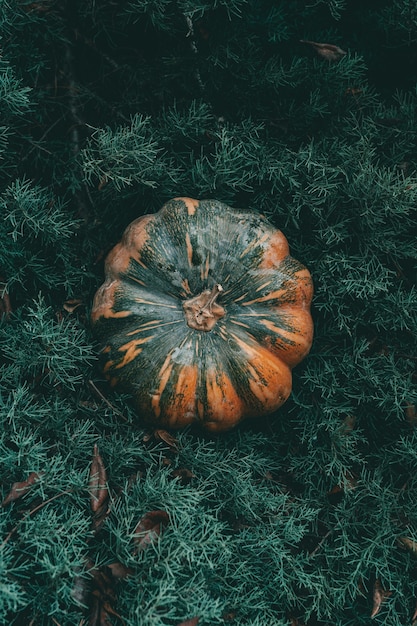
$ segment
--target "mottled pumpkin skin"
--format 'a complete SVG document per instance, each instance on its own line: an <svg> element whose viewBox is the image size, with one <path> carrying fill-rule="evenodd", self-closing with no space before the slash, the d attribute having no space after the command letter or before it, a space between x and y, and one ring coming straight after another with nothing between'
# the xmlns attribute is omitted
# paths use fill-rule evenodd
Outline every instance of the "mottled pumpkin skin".
<svg viewBox="0 0 417 626"><path fill-rule="evenodd" d="M309 271L290 255L286 238L261 215L233 209L218 201L177 198L168 202L158 213L141 217L127 227L121 241L108 255L105 268L106 280L96 293L92 313L94 331L101 345L104 372L111 385L131 394L141 418L154 425L178 428L197 422L210 431L228 430L243 419L272 413L285 402L292 390L291 368L302 360L311 347L313 330L310 308L313 289ZM225 312L213 321L213 327L208 331L192 328L187 324L183 304L209 289L219 284L223 288L212 310Z"/></svg>

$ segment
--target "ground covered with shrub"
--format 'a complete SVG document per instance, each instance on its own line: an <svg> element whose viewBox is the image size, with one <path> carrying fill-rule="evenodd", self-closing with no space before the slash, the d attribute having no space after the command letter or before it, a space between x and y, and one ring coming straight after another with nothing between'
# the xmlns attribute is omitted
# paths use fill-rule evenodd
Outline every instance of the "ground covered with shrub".
<svg viewBox="0 0 417 626"><path fill-rule="evenodd" d="M0 2L0 313L0 472L2 488L0 574L0 621L5 624L167 626L340 626L417 624L417 343L416 236L417 8L412 0L319 0L315 3L256 0L97 0L93 1L11 0ZM178 433L146 429L126 397L110 390L97 366L97 348L88 322L93 296L103 279L103 260L133 218L158 210L164 202L176 196L219 199L231 206L263 212L289 238L292 254L310 268L316 289L313 304L315 338L311 353L294 372L293 394L279 413L215 437L189 429Z"/></svg>

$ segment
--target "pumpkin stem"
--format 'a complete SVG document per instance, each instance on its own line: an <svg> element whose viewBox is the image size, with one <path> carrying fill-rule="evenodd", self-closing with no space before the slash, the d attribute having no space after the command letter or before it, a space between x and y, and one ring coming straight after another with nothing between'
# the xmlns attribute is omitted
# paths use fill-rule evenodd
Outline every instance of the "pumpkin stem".
<svg viewBox="0 0 417 626"><path fill-rule="evenodd" d="M188 326L196 330L209 331L213 328L219 318L225 316L225 311L223 307L216 303L216 299L224 290L220 284L215 284L211 290L206 290L197 296L184 302L183 307L186 320Z"/></svg>

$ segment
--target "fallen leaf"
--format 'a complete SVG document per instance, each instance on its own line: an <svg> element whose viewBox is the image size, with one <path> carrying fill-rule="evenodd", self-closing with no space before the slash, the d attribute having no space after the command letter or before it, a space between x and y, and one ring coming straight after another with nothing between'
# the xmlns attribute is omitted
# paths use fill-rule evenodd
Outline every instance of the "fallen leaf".
<svg viewBox="0 0 417 626"><path fill-rule="evenodd" d="M386 599L392 595L392 591L383 589L383 588L379 579L376 579L374 584L373 595L373 608L370 617L373 618L379 613L381 606Z"/></svg>
<svg viewBox="0 0 417 626"><path fill-rule="evenodd" d="M90 606L88 626L110 626L115 623L111 621L111 617L115 617L123 624L125 623L122 617L117 613L113 607L117 600L115 589L115 579L110 569L106 566L91 570L92 576Z"/></svg>
<svg viewBox="0 0 417 626"><path fill-rule="evenodd" d="M69 313L73 313L75 310L81 306L84 306L84 302L80 299L69 299L65 301L63 305L63 309Z"/></svg>
<svg viewBox="0 0 417 626"><path fill-rule="evenodd" d="M49 4L47 3L35 2L27 5L23 5L23 10L27 12L32 12L45 13L49 12L51 8Z"/></svg>
<svg viewBox="0 0 417 626"><path fill-rule="evenodd" d="M408 422L410 426L415 427L417 424L417 414L416 405L408 402L407 401L406 406L405 413L407 421Z"/></svg>
<svg viewBox="0 0 417 626"><path fill-rule="evenodd" d="M192 478L195 478L195 474L193 474L193 472L186 468L176 468L178 469L172 471L171 476L174 478L178 478L180 483L184 485L188 484L191 482Z"/></svg>
<svg viewBox="0 0 417 626"><path fill-rule="evenodd" d="M178 452L178 440L165 430L161 429L156 429L153 434L155 439L158 441L162 441L168 445L173 452Z"/></svg>
<svg viewBox="0 0 417 626"><path fill-rule="evenodd" d="M198 623L200 619L199 617L193 617L178 624L177 626L197 626Z"/></svg>
<svg viewBox="0 0 417 626"><path fill-rule="evenodd" d="M332 487L332 489L327 494L332 495L339 493L349 491L355 489L357 486L357 479L354 475L349 472L345 472L345 481L341 484L336 485Z"/></svg>
<svg viewBox="0 0 417 626"><path fill-rule="evenodd" d="M356 423L356 416L354 415L349 414L345 416L346 417L342 420L341 427L341 431L343 434L347 434L351 432L354 428Z"/></svg>
<svg viewBox="0 0 417 626"><path fill-rule="evenodd" d="M336 45L324 43L320 43L307 40L300 40L300 42L309 45L316 51L318 55L327 60L331 62L337 61L347 54L346 52Z"/></svg>
<svg viewBox="0 0 417 626"><path fill-rule="evenodd" d="M109 512L108 504L109 500L109 494L107 484L107 473L101 456L99 453L97 443L94 447L93 457L90 468L89 484L90 502L90 507L94 515L93 526L96 533L102 525Z"/></svg>
<svg viewBox="0 0 417 626"><path fill-rule="evenodd" d="M415 556L417 556L417 541L405 536L402 536L397 539L398 543L405 548Z"/></svg>
<svg viewBox="0 0 417 626"><path fill-rule="evenodd" d="M0 316L8 317L12 311L11 303L9 294L6 289L6 282L4 278L0 276Z"/></svg>
<svg viewBox="0 0 417 626"><path fill-rule="evenodd" d="M108 179L106 175L103 175L100 180L97 188L100 192L108 182Z"/></svg>
<svg viewBox="0 0 417 626"><path fill-rule="evenodd" d="M348 87L345 92L346 95L357 96L361 94L362 93L362 89L353 87Z"/></svg>
<svg viewBox="0 0 417 626"><path fill-rule="evenodd" d="M129 568L119 562L114 562L107 565L107 566L110 570L112 574L115 579L122 579L126 578L134 572Z"/></svg>
<svg viewBox="0 0 417 626"><path fill-rule="evenodd" d="M163 527L169 523L169 516L164 510L155 510L147 513L141 518L136 527L134 532L135 554L145 549L157 540Z"/></svg>
<svg viewBox="0 0 417 626"><path fill-rule="evenodd" d="M32 472L25 481L19 482L15 482L12 486L11 490L2 502L2 507L6 506L12 502L13 502L24 496L33 485L41 479L41 475L36 472Z"/></svg>

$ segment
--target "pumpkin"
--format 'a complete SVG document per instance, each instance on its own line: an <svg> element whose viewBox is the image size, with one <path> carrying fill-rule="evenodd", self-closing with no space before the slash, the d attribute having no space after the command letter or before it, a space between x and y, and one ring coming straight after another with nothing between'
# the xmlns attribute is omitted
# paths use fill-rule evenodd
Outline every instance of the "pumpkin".
<svg viewBox="0 0 417 626"><path fill-rule="evenodd" d="M292 385L291 369L302 360L311 347L313 330L310 308L313 288L310 273L302 264L290 256L286 237L259 214L233 209L218 201L177 198L167 202L157 214L141 216L128 226L121 240L108 255L105 265L106 280L95 295L92 311L93 328L101 346L103 370L111 385L130 394L142 418L150 424L177 429L196 422L212 432L230 429L244 418L260 416L276 411L288 398Z"/></svg>

